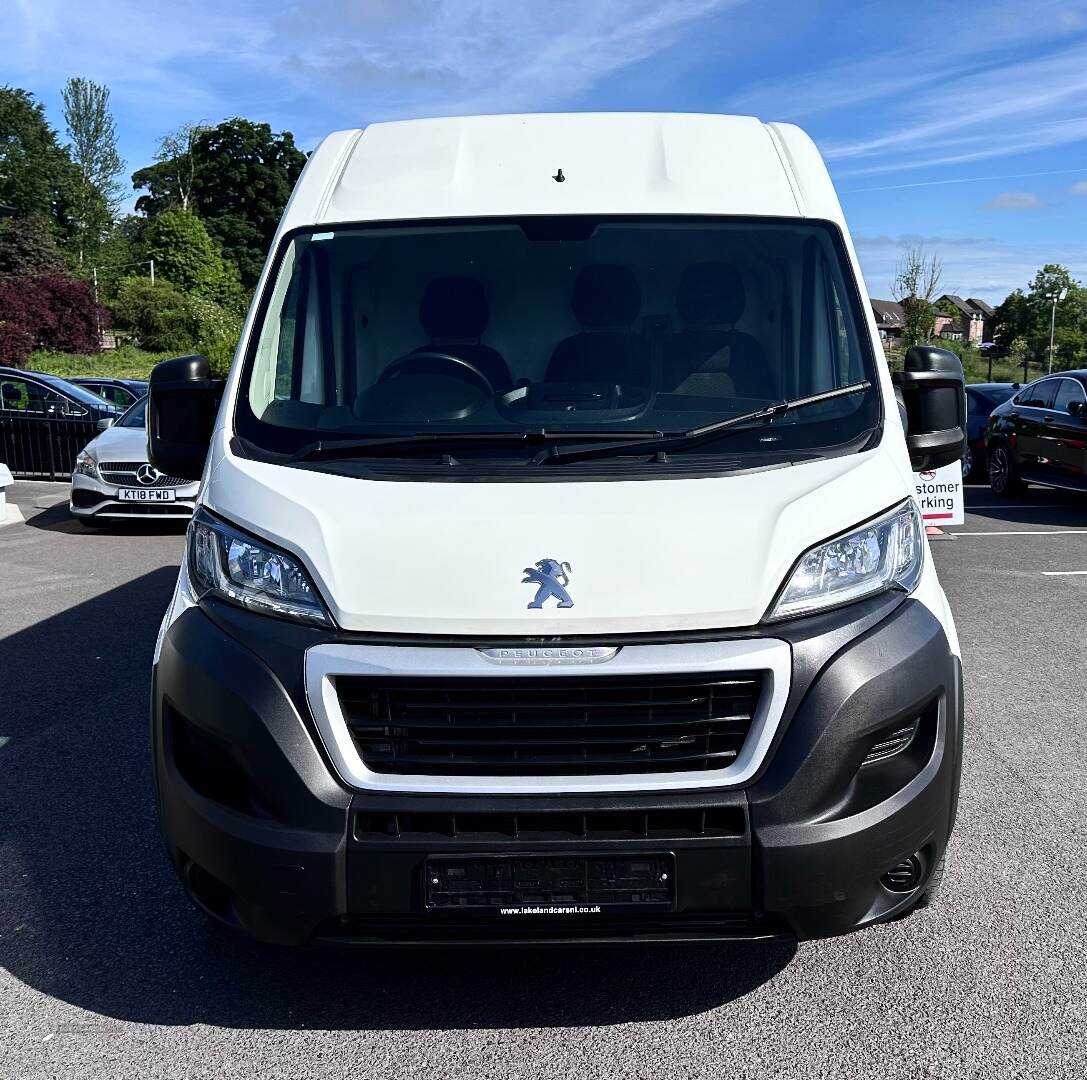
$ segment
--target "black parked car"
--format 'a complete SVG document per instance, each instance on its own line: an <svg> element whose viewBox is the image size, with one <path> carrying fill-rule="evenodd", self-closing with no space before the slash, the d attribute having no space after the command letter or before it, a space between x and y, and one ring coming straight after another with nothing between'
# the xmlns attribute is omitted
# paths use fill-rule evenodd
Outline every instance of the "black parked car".
<svg viewBox="0 0 1087 1080"><path fill-rule="evenodd" d="M989 459L989 477L992 490L999 495L1015 495L1026 482L1087 493L1087 370L1077 370L1048 376L1026 386L1010 400L994 409L989 418L986 440Z"/></svg>
<svg viewBox="0 0 1087 1080"><path fill-rule="evenodd" d="M148 386L147 380L82 376L71 378L70 382L83 387L113 403L122 411L147 394Z"/></svg>
<svg viewBox="0 0 1087 1080"><path fill-rule="evenodd" d="M42 477L48 479L67 479L72 469L76 455L104 427L118 417L120 410L112 403L85 388L48 374L4 367L0 367L0 457L15 475Z"/></svg>
<svg viewBox="0 0 1087 1080"><path fill-rule="evenodd" d="M1020 383L979 383L966 386L967 406L967 442L962 459L962 472L965 481L981 481L987 478L987 458L985 442L988 419L994 408L1008 400L1022 387Z"/></svg>

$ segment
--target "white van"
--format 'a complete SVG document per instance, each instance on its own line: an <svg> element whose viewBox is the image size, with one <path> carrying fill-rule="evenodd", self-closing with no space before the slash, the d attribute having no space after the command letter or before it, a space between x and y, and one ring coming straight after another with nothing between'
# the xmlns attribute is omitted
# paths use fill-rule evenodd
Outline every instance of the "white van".
<svg viewBox="0 0 1087 1080"><path fill-rule="evenodd" d="M280 225L225 388L197 356L166 361L152 373L149 414L150 461L165 474L202 480L185 561L155 649L152 729L159 809L171 855L189 894L203 910L257 938L280 943L809 937L840 933L904 913L934 890L955 814L963 739L959 645L913 500L913 471L959 460L965 411L961 365L941 349L914 349L892 384L838 200L813 142L795 127L733 116L581 114L472 117L381 124L328 136L310 158Z"/></svg>

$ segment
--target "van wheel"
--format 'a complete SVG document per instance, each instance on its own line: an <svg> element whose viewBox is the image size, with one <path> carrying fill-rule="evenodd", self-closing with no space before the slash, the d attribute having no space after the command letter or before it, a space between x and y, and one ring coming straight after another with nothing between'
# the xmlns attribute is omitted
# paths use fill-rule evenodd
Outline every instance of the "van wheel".
<svg viewBox="0 0 1087 1080"><path fill-rule="evenodd" d="M1013 455L1007 446L999 445L991 449L988 463L990 487L994 494L1002 496L1010 496L1021 493L1025 487Z"/></svg>

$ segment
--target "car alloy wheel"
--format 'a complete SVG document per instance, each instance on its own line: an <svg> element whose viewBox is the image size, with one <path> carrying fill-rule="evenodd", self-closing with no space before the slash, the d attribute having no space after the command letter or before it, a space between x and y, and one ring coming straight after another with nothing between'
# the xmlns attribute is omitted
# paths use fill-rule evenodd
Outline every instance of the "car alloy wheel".
<svg viewBox="0 0 1087 1080"><path fill-rule="evenodd" d="M995 494L1003 496L1014 494L1022 490L1024 485L1019 475L1015 461L1010 450L1005 446L1001 445L993 448L989 455L988 467L990 487Z"/></svg>

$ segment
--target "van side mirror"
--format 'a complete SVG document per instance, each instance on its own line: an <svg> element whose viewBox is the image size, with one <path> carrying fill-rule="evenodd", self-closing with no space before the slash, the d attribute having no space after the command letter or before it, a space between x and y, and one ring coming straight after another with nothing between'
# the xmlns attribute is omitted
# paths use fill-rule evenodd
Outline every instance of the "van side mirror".
<svg viewBox="0 0 1087 1080"><path fill-rule="evenodd" d="M904 370L893 375L897 395L906 413L906 441L913 471L933 470L959 460L964 452L966 440L966 406L965 381L961 360L951 351L929 346L913 346L906 353Z"/></svg>
<svg viewBox="0 0 1087 1080"><path fill-rule="evenodd" d="M147 412L148 454L150 463L162 473L188 480L200 480L209 448L224 384L223 380L211 379L208 359L199 355L185 355L162 361L153 368L149 382Z"/></svg>

